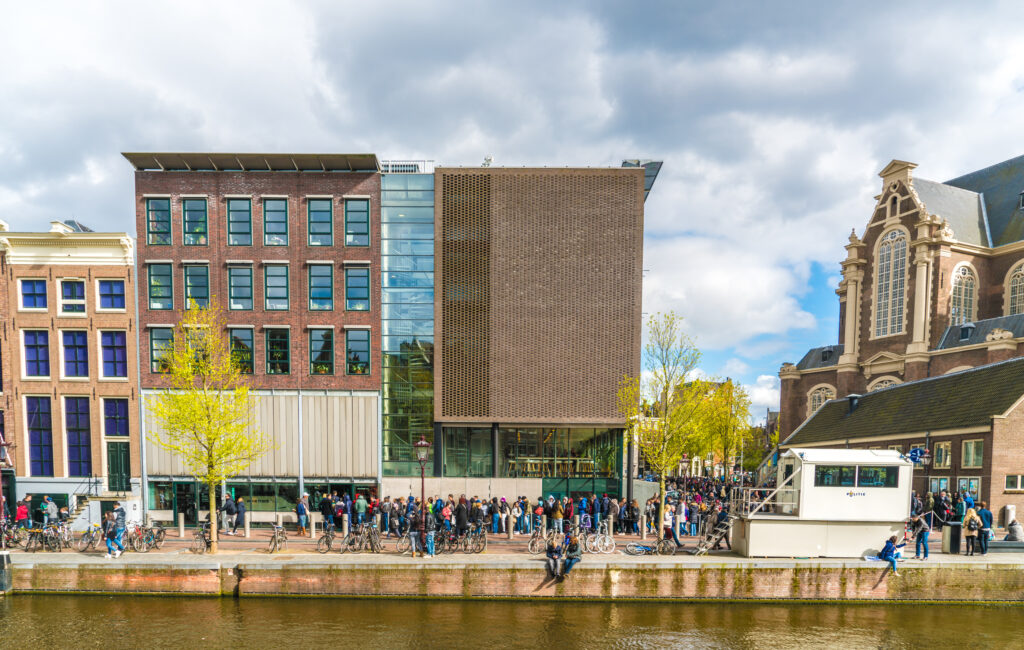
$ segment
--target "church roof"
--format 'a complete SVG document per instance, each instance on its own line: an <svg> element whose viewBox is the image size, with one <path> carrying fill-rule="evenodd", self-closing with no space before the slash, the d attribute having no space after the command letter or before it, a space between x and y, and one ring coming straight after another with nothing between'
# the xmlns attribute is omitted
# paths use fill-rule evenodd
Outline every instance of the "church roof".
<svg viewBox="0 0 1024 650"><path fill-rule="evenodd" d="M838 363L839 356L843 353L844 345L842 344L811 348L796 365L797 370L804 370L822 368L834 366Z"/></svg>
<svg viewBox="0 0 1024 650"><path fill-rule="evenodd" d="M991 233L991 245L1000 246L1024 240L1024 211L1020 206L1020 196L1024 189L1024 155L1022 155L945 182L945 185L961 188L981 195ZM933 210L930 204L925 200L930 212L944 216ZM955 237L960 238L955 226L953 226ZM913 185L917 188L916 178Z"/></svg>
<svg viewBox="0 0 1024 650"><path fill-rule="evenodd" d="M788 437L782 444L788 447L823 442L836 442L877 436L906 434L990 425L993 416L1005 414L1024 394L1024 357L945 375L891 386L858 397L856 407L851 411L849 397L829 400Z"/></svg>
<svg viewBox="0 0 1024 650"><path fill-rule="evenodd" d="M948 327L939 342L937 349L948 349L981 343L985 342L987 336L996 328L1011 331L1014 337L1024 337L1024 313L981 320Z"/></svg>
<svg viewBox="0 0 1024 650"><path fill-rule="evenodd" d="M954 237L959 241L979 246L990 247L991 243L989 239L988 226L981 196L976 192L937 182L914 178L913 183L914 189L930 214L935 214L945 219L953 230Z"/></svg>

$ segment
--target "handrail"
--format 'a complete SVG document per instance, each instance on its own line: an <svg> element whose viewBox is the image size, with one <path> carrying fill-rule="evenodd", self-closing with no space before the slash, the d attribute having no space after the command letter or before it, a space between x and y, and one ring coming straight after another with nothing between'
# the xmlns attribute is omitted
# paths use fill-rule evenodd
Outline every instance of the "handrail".
<svg viewBox="0 0 1024 650"><path fill-rule="evenodd" d="M776 495L781 490L795 478L802 470L802 466L799 467L767 496L758 504L756 508L748 513L745 513L748 517L756 514L764 505L772 500ZM759 488L741 488L740 494L754 490Z"/></svg>

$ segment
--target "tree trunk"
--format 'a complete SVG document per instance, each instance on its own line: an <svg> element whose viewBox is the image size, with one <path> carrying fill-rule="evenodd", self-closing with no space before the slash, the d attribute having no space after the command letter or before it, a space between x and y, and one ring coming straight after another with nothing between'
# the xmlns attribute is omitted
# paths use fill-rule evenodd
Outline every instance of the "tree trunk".
<svg viewBox="0 0 1024 650"><path fill-rule="evenodd" d="M217 483L212 481L208 484L209 496L209 514L211 542L211 553L217 553L218 549L218 543L219 523L217 513L217 506L216 493Z"/></svg>
<svg viewBox="0 0 1024 650"><path fill-rule="evenodd" d="M656 529L658 532L658 536L659 542L664 536L664 528L663 524L666 507L665 478L662 472L659 476L659 496L661 504L660 512L656 512L656 517L659 519L656 522Z"/></svg>

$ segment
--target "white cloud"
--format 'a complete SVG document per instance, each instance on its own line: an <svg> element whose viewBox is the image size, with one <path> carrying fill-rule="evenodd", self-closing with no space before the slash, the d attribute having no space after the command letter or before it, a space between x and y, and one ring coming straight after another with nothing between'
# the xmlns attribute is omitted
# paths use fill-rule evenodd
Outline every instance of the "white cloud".
<svg viewBox="0 0 1024 650"><path fill-rule="evenodd" d="M751 417L754 422L762 421L765 417L766 410L778 410L780 397L780 381L778 377L773 375L760 375L753 384L743 385L750 397L751 403Z"/></svg>

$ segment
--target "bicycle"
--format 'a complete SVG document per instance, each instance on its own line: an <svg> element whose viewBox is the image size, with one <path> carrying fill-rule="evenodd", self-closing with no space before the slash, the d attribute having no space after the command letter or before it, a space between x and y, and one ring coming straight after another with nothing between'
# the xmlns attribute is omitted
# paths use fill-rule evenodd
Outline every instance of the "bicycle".
<svg viewBox="0 0 1024 650"><path fill-rule="evenodd" d="M335 525L329 523L324 527L324 532L317 542L317 551L322 554L326 553L332 550L335 537Z"/></svg>
<svg viewBox="0 0 1024 650"><path fill-rule="evenodd" d="M608 526L607 522L602 522L598 525L597 532L587 535L584 541L584 547L588 553L603 553L608 554L613 552L615 548L615 542L608 532Z"/></svg>
<svg viewBox="0 0 1024 650"><path fill-rule="evenodd" d="M211 547L210 528L209 522L206 522L194 532L192 541L189 549L194 553L199 554L203 554Z"/></svg>
<svg viewBox="0 0 1024 650"><path fill-rule="evenodd" d="M84 552L92 550L96 548L104 537L101 525L94 523L85 531L80 536L76 544L76 549L80 552Z"/></svg>
<svg viewBox="0 0 1024 650"><path fill-rule="evenodd" d="M273 553L279 550L285 550L287 543L287 534L283 526L274 524L273 531L269 544L268 553Z"/></svg>
<svg viewBox="0 0 1024 650"><path fill-rule="evenodd" d="M651 544L640 542L630 542L626 547L625 552L630 555L674 555L676 550L676 546L673 540L663 539L655 543Z"/></svg>
<svg viewBox="0 0 1024 650"><path fill-rule="evenodd" d="M2 536L4 546L8 548L15 548L21 546L25 543L25 538L21 529L12 522L8 521L0 524L0 536Z"/></svg>
<svg viewBox="0 0 1024 650"><path fill-rule="evenodd" d="M477 522L470 530L463 543L463 549L465 553L482 553L486 548L487 543L486 526Z"/></svg>
<svg viewBox="0 0 1024 650"><path fill-rule="evenodd" d="M158 522L148 528L153 532L153 546L158 549L162 548L166 535L166 529Z"/></svg>
<svg viewBox="0 0 1024 650"><path fill-rule="evenodd" d="M528 544L528 552L534 555L537 555L543 552L548 544L559 540L560 533L554 530L549 531L545 534L539 527L535 527Z"/></svg>

